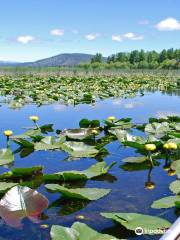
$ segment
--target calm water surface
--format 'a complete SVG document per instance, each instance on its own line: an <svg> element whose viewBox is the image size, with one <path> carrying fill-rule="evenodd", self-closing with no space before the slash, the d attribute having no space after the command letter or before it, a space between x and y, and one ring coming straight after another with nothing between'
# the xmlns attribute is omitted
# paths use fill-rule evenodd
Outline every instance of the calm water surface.
<svg viewBox="0 0 180 240"><path fill-rule="evenodd" d="M109 165L113 160L118 163L111 169L108 176L78 184L80 186L106 188L113 189L110 194L99 200L88 203L81 201L80 202L61 199L61 195L57 193L48 193L42 184L37 190L47 197L50 203L49 207L44 212L40 223L33 223L27 219L23 219L23 229L15 229L6 225L2 219L0 219L0 240L21 240L25 239L38 240L46 240L50 239L49 233L51 225L56 224L70 227L75 220L77 215L84 215L86 219L82 221L97 230L106 233L112 234L119 238L135 239L159 239L159 236L145 237L138 237L133 233L107 219L102 218L99 214L101 212L135 212L160 216L172 222L176 219L177 215L175 209L161 210L152 209L150 206L154 200L171 194L168 188L169 184L176 178L167 176L167 172L163 171L164 160L160 160L160 166L153 169L152 174L152 181L156 183L156 188L151 191L146 190L144 186L148 176L148 169L136 171L125 171L121 168L123 164L122 159L126 157L137 156L134 149L121 147L117 140L105 146L109 153L104 159ZM2 133L5 129L12 129L15 135L24 132L23 128L32 125L28 118L31 115L38 115L40 119L40 125L48 123L54 123L54 129L74 128L78 128L78 123L82 118L97 119L103 120L112 114L118 118L127 117L132 117L135 123L146 123L149 117L162 117L165 115L180 115L180 97L175 94L167 95L159 92L153 93L148 92L142 97L138 96L131 99L111 99L97 102L95 106L82 104L75 107L56 104L39 107L32 105L28 105L19 110L10 110L7 105L1 105L0 110L0 148L5 147L5 139ZM79 160L69 161L65 161L68 155L64 152L52 151L42 151L32 153L28 157L22 158L16 153L13 167L28 167L38 165L43 165L45 173L51 173L66 170L84 170L98 161L92 158L82 158ZM46 223L49 227L44 230L39 226ZM0 167L0 174L8 170L4 167ZM12 144L13 150L17 149L17 145Z"/></svg>

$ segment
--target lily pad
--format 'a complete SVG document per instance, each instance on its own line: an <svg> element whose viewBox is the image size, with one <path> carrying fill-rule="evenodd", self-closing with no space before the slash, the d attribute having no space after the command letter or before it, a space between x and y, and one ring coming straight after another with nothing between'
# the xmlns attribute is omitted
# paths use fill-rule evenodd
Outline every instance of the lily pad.
<svg viewBox="0 0 180 240"><path fill-rule="evenodd" d="M51 181L55 180L56 181L63 181L61 180L67 181L84 180L90 179L94 177L100 176L106 174L111 167L116 163L114 161L110 166L106 166L106 163L104 162L100 162L93 165L87 169L82 171L74 171L76 170L68 171L59 172L52 174L45 174L44 176L44 180Z"/></svg>
<svg viewBox="0 0 180 240"><path fill-rule="evenodd" d="M63 135L71 139L73 139L82 140L92 135L92 129L86 128L81 128L79 129L68 129L63 131L62 134Z"/></svg>
<svg viewBox="0 0 180 240"><path fill-rule="evenodd" d="M6 148L2 149L0 149L0 166L2 165L6 165L12 163L14 160L14 156L11 150L12 149Z"/></svg>
<svg viewBox="0 0 180 240"><path fill-rule="evenodd" d="M0 192L1 194L4 193L10 189L18 184L19 183L14 183L0 182Z"/></svg>
<svg viewBox="0 0 180 240"><path fill-rule="evenodd" d="M129 157L122 160L123 162L128 163L142 163L146 161L147 161L147 157L145 156L141 156L137 157Z"/></svg>
<svg viewBox="0 0 180 240"><path fill-rule="evenodd" d="M48 137L44 137L40 142L35 143L34 147L36 151L39 150L47 150L60 149L62 145L65 141L65 137L64 136L60 136L57 140L56 138L51 136L46 136Z"/></svg>
<svg viewBox="0 0 180 240"><path fill-rule="evenodd" d="M99 152L94 146L90 146L82 142L75 142L69 141L65 143L64 143L62 147L61 145L61 149L67 152L73 157L92 157L96 156Z"/></svg>
<svg viewBox="0 0 180 240"><path fill-rule="evenodd" d="M53 240L118 240L118 239L110 235L104 234L99 233L88 226L86 224L78 222L75 222L72 226L71 228L55 225L52 226L50 234L52 239Z"/></svg>
<svg viewBox="0 0 180 240"><path fill-rule="evenodd" d="M170 185L169 187L171 191L175 194L180 194L180 180L175 180L177 181L173 181Z"/></svg>
<svg viewBox="0 0 180 240"><path fill-rule="evenodd" d="M44 209L48 207L48 200L41 194L34 190L27 187L18 186L14 186L16 187L11 188L0 201L0 215L3 220L9 225L13 227L18 227L18 228L22 226L21 221L24 217L28 217L31 221L36 222L40 221L39 220L39 216L43 211Z"/></svg>
<svg viewBox="0 0 180 240"><path fill-rule="evenodd" d="M32 176L38 174L36 173L41 173L43 169L43 167L41 166L32 166L34 167L24 168L15 168L11 169L11 171L6 172L0 175L0 179L14 179L23 178L34 177Z"/></svg>
<svg viewBox="0 0 180 240"><path fill-rule="evenodd" d="M53 192L58 192L62 193L63 196L69 198L79 199L92 200L97 200L103 197L109 193L110 193L111 190L109 189L89 188L74 188L76 189L70 188L72 189L66 188L57 184L46 184L45 187L49 190Z"/></svg>
<svg viewBox="0 0 180 240"><path fill-rule="evenodd" d="M165 197L155 201L153 203L151 206L151 207L156 209L167 208L175 207L175 203L176 201L180 201L180 196L167 196L169 197Z"/></svg>
<svg viewBox="0 0 180 240"><path fill-rule="evenodd" d="M171 223L166 220L161 218L148 215L133 213L102 213L100 214L106 218L109 218L119 223L125 227L126 228L133 231L137 228L140 227L143 229L145 235L146 234L159 234L159 231L157 233L157 230L161 230L168 228L171 226ZM162 233L163 235L163 230Z"/></svg>

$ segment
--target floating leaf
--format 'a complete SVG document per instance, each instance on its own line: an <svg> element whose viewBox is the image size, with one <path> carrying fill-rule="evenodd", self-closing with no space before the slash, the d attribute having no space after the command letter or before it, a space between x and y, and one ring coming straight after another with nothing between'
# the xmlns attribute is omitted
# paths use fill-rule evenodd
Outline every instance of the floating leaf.
<svg viewBox="0 0 180 240"><path fill-rule="evenodd" d="M15 135L10 138L14 139L29 138L33 136L40 135L41 133L41 129L31 129L27 131L22 134L18 135Z"/></svg>
<svg viewBox="0 0 180 240"><path fill-rule="evenodd" d="M72 227L71 228L55 225L52 226L50 234L52 239L53 240L118 240L118 239L110 235L104 234L99 233L94 230L85 224L84 223L76 222L72 225Z"/></svg>
<svg viewBox="0 0 180 240"><path fill-rule="evenodd" d="M81 188L69 189L64 187L57 184L46 184L45 187L49 190L54 192L58 192L62 193L63 196L69 198L81 199L90 200L97 200L103 197L108 194L111 190L109 189L90 188Z"/></svg>
<svg viewBox="0 0 180 240"><path fill-rule="evenodd" d="M171 169L175 171L177 172L175 173L179 176L177 177L180 177L180 160L178 160L174 161L171 165Z"/></svg>
<svg viewBox="0 0 180 240"><path fill-rule="evenodd" d="M14 160L14 156L11 150L12 149L6 148L2 149L0 149L0 166L2 165L6 165L12 163Z"/></svg>
<svg viewBox="0 0 180 240"><path fill-rule="evenodd" d="M106 166L106 163L104 162L100 162L93 165L87 169L82 171L74 171L76 170L68 171L59 172L52 174L46 174L44 175L44 179L48 181L48 180L51 181L55 180L56 181L67 181L84 180L91 179L91 178L99 176L106 174L111 167L116 163L114 161L110 166Z"/></svg>
<svg viewBox="0 0 180 240"><path fill-rule="evenodd" d="M35 150L47 150L60 149L65 140L65 137L64 136L60 136L57 140L56 138L51 136L46 136L48 137L44 137L40 142L35 143L35 147L34 145Z"/></svg>
<svg viewBox="0 0 180 240"><path fill-rule="evenodd" d="M119 223L128 229L134 231L136 228L141 227L143 230L145 235L146 234L159 234L159 231L156 230L162 230L170 227L171 225L171 223L161 218L148 215L133 213L101 213L101 215L107 218L109 218ZM162 233L163 235L163 230Z"/></svg>
<svg viewBox="0 0 180 240"><path fill-rule="evenodd" d="M6 172L0 175L0 179L16 179L23 178L34 177L32 176L38 174L42 172L43 168L42 166L32 166L34 167L24 168L15 168L11 169L11 171Z"/></svg>
<svg viewBox="0 0 180 240"><path fill-rule="evenodd" d="M161 137L165 135L170 129L169 127L169 123L167 122L158 123L156 122L152 122L154 123L147 124L145 127L145 132L156 135Z"/></svg>
<svg viewBox="0 0 180 240"><path fill-rule="evenodd" d="M81 128L79 129L68 129L63 131L62 134L63 135L71 139L75 139L82 140L92 135L92 129L86 128Z"/></svg>
<svg viewBox="0 0 180 240"><path fill-rule="evenodd" d="M69 141L67 142L61 146L62 150L66 151L67 152L73 157L92 157L96 156L99 152L94 146L90 146L82 142L75 142Z"/></svg>
<svg viewBox="0 0 180 240"><path fill-rule="evenodd" d="M180 196L167 196L169 197L165 197L155 201L153 203L151 206L153 208L159 209L164 208L170 208L175 206L175 202L178 201L180 201Z"/></svg>
<svg viewBox="0 0 180 240"><path fill-rule="evenodd" d="M147 157L145 156L141 156L137 157L129 157L122 160L123 162L128 163L142 163L146 161L147 161Z"/></svg>
<svg viewBox="0 0 180 240"><path fill-rule="evenodd" d="M10 189L18 184L19 183L11 183L7 182L9 183L5 182L0 182L0 192L1 194L4 193Z"/></svg>
<svg viewBox="0 0 180 240"><path fill-rule="evenodd" d="M7 224L13 227L20 227L22 226L21 221L24 217L28 217L31 221L36 222L40 221L39 220L39 216L42 212L44 209L48 207L48 200L41 194L34 190L27 187L16 186L12 188L11 188L0 201L0 214L1 218L3 218L6 223Z"/></svg>
<svg viewBox="0 0 180 240"><path fill-rule="evenodd" d="M175 180L177 181L173 181L170 185L169 187L171 191L175 194L180 194L180 180Z"/></svg>

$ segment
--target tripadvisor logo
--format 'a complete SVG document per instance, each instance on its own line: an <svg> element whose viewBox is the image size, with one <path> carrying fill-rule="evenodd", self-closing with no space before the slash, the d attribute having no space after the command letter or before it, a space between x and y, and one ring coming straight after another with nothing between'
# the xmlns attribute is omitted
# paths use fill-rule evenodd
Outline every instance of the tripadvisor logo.
<svg viewBox="0 0 180 240"><path fill-rule="evenodd" d="M144 229L141 227L137 227L135 230L136 235L151 234L163 234L167 231L164 229L148 229L144 228Z"/></svg>

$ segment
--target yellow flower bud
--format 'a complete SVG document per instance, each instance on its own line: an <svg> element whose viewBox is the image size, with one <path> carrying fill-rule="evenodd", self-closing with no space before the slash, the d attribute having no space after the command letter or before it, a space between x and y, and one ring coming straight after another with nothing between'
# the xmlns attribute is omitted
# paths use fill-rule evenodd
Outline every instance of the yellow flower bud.
<svg viewBox="0 0 180 240"><path fill-rule="evenodd" d="M35 122L39 120L39 117L37 116L30 116L29 119Z"/></svg>
<svg viewBox="0 0 180 240"><path fill-rule="evenodd" d="M171 169L169 169L167 173L168 173L168 176L172 176L176 175L176 171Z"/></svg>
<svg viewBox="0 0 180 240"><path fill-rule="evenodd" d="M172 150L176 150L177 148L177 144L172 142L169 142L168 145L169 145L169 149Z"/></svg>
<svg viewBox="0 0 180 240"><path fill-rule="evenodd" d="M169 149L169 144L167 143L166 142L163 146L164 149Z"/></svg>
<svg viewBox="0 0 180 240"><path fill-rule="evenodd" d="M116 120L116 117L112 116L110 116L106 119L109 121L113 121Z"/></svg>
<svg viewBox="0 0 180 240"><path fill-rule="evenodd" d="M10 130L5 130L4 133L5 136L9 137L13 135L13 132Z"/></svg>
<svg viewBox="0 0 180 240"><path fill-rule="evenodd" d="M154 144L147 144L146 143L145 148L147 151L152 151L156 150L156 145Z"/></svg>
<svg viewBox="0 0 180 240"><path fill-rule="evenodd" d="M92 132L92 134L97 135L98 135L99 132L97 130L93 129Z"/></svg>
<svg viewBox="0 0 180 240"><path fill-rule="evenodd" d="M163 148L170 150L176 150L178 147L176 143L170 142L169 143L165 143L163 146Z"/></svg>
<svg viewBox="0 0 180 240"><path fill-rule="evenodd" d="M149 190L151 190L155 188L155 183L154 183L150 181L145 183L145 188Z"/></svg>

